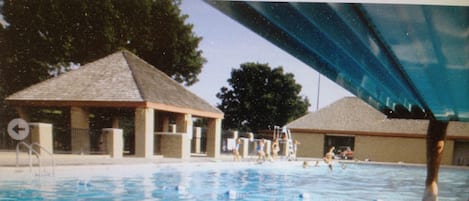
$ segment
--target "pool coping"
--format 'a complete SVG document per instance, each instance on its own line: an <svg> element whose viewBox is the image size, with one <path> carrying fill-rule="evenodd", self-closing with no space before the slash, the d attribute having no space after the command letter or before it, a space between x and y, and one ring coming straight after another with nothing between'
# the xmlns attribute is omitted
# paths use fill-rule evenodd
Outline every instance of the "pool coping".
<svg viewBox="0 0 469 201"><path fill-rule="evenodd" d="M185 159L171 158L167 158L157 155L147 158L141 158L132 156L128 156L121 158L112 158L108 155L89 155L67 154L54 154L55 166L78 166L101 165L118 165L141 164L173 164L190 163L188 164L220 162L229 163L252 163L256 161L256 156L250 156L240 161L233 161L233 156L230 154L222 154L217 158L207 157L199 155L193 155L192 157ZM426 164L409 163L401 162L385 162L373 161L351 160L333 160L337 163L352 164L392 165L405 166L425 167ZM16 168L16 152L0 152L0 168L12 167ZM27 155L20 155L20 167L28 167L28 160ZM304 158L302 157L297 159L297 161L307 161L311 164L315 163L315 161L322 161L322 158ZM469 170L469 166L440 165L442 167ZM49 165L51 160L48 159L41 164ZM278 161L282 162L287 161L287 159L281 159ZM37 164L34 158L33 161Z"/></svg>

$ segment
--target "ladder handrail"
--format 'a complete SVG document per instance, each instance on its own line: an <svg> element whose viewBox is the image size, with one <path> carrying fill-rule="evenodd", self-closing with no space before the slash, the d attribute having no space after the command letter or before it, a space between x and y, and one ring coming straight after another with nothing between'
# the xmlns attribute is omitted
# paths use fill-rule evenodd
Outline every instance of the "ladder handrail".
<svg viewBox="0 0 469 201"><path fill-rule="evenodd" d="M52 161L52 175L56 174L55 173L55 160L53 154L43 146L36 142L34 142L31 144L31 148L32 150L35 144L37 146L44 151L51 157Z"/></svg>
<svg viewBox="0 0 469 201"><path fill-rule="evenodd" d="M279 139L281 136L280 137L281 133L281 127L279 126L274 126L273 139Z"/></svg>
<svg viewBox="0 0 469 201"><path fill-rule="evenodd" d="M40 160L40 156L38 152L33 149L31 145L29 145L23 141L22 141L18 143L16 147L16 167L20 166L19 165L19 149L20 145L24 145L27 149L28 148L28 158L30 170L31 173L32 167L32 163L31 156L33 152L35 152L34 153L38 159L39 165L40 167L41 163Z"/></svg>
<svg viewBox="0 0 469 201"><path fill-rule="evenodd" d="M291 134L290 129L289 129L285 127L286 137L287 137L288 149L289 149L288 152L288 156L289 160L293 160L296 159L296 151L293 144L293 140Z"/></svg>

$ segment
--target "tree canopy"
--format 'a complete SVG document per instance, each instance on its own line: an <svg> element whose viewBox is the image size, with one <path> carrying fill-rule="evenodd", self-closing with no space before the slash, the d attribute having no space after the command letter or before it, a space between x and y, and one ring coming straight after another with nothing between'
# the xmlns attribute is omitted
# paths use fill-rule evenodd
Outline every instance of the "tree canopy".
<svg viewBox="0 0 469 201"><path fill-rule="evenodd" d="M310 104L308 99L299 95L302 87L294 81L294 74L288 73L284 74L282 66L272 69L267 64L251 63L245 63L240 65L240 69L233 69L231 73L231 78L227 80L231 88L226 87L222 87L220 92L217 94L217 98L221 99L221 103L217 107L225 113L225 118L223 122L224 129L236 129L246 131L256 131L271 128L276 125L281 126L305 114Z"/></svg>
<svg viewBox="0 0 469 201"><path fill-rule="evenodd" d="M185 22L187 15L183 15L179 9L180 1L176 0L36 0L5 0L1 12L7 24L4 28L0 28L0 56L1 78L5 93L9 94L50 77L52 71L60 72L72 64L84 64L98 59L121 49L128 49L167 74L177 81L189 85L195 83L205 60L202 56L202 51L197 48L202 38L195 35L192 31L193 25Z"/></svg>

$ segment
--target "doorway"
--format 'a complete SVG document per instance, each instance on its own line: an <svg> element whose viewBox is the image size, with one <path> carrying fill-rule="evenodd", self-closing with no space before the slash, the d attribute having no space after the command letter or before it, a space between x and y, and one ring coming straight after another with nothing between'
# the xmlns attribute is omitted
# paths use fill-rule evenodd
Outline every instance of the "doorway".
<svg viewBox="0 0 469 201"><path fill-rule="evenodd" d="M455 141L454 145L453 158L453 165L464 166L469 166L469 141Z"/></svg>

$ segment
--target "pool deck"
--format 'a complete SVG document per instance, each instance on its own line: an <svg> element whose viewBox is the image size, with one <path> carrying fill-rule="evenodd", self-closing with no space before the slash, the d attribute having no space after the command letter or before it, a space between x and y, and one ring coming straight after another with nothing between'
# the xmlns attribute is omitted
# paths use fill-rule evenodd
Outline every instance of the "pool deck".
<svg viewBox="0 0 469 201"><path fill-rule="evenodd" d="M54 154L54 161L57 166L82 165L92 165L135 164L167 163L198 162L230 161L234 160L231 155L223 155L219 158L215 159L201 155L192 155L189 159L166 158L156 155L153 157L147 158L143 158L131 156L125 156L121 158L112 158L108 155L90 155L68 154ZM9 167L16 166L16 152L0 152L0 167ZM20 166L28 166L28 155L24 153L20 153L19 157L19 161ZM50 161L50 157L44 156L42 160L47 161ZM35 165L37 161L33 155L32 160ZM49 162L42 162L47 163Z"/></svg>
<svg viewBox="0 0 469 201"><path fill-rule="evenodd" d="M234 162L232 154L222 154L217 158L207 157L204 155L193 154L190 158L185 159L171 158L165 158L162 156L156 155L153 157L147 158L143 158L132 156L125 156L121 158L112 158L108 155L90 155L68 154L54 154L54 161L56 166L71 166L94 165L116 165L139 164L160 164L183 163L228 162ZM16 152L6 151L0 151L0 167L16 167ZM345 163L362 163L371 164L394 165L419 166L425 166L425 164L416 164L397 162L399 163L386 162L343 160L335 160L336 162ZM28 155L25 153L20 153L19 158L19 163L21 167L28 167ZM298 158L297 161L309 161L311 166L316 160L323 161L320 158ZM256 156L249 156L249 157L235 163L244 162L256 162ZM469 170L469 166L447 166L449 167L466 169ZM47 164L51 160L46 156L42 164ZM32 158L33 165L37 165L37 160L33 157ZM279 159L279 161L288 161L285 159Z"/></svg>
<svg viewBox="0 0 469 201"><path fill-rule="evenodd" d="M54 161L56 166L67 166L90 165L111 165L134 164L154 164L177 163L192 163L215 162L234 162L232 154L221 154L219 158L206 157L205 155L197 154L192 154L190 158L184 159L172 158L168 158L158 155L148 158L143 158L132 156L125 156L121 158L112 158L108 155L90 155L68 154L54 154ZM16 152L9 151L5 152L0 151L0 167L16 167ZM20 153L19 158L19 164L24 167L28 165L28 155L25 153ZM248 157L240 160L239 162L256 162L256 156L248 156ZM308 161L323 160L318 158L298 158L297 161ZM40 158L43 160L42 164L48 164L51 157L45 156ZM37 161L33 155L32 159L33 165L37 165ZM279 161L288 161L285 159L279 159ZM345 161L349 163L354 161Z"/></svg>

